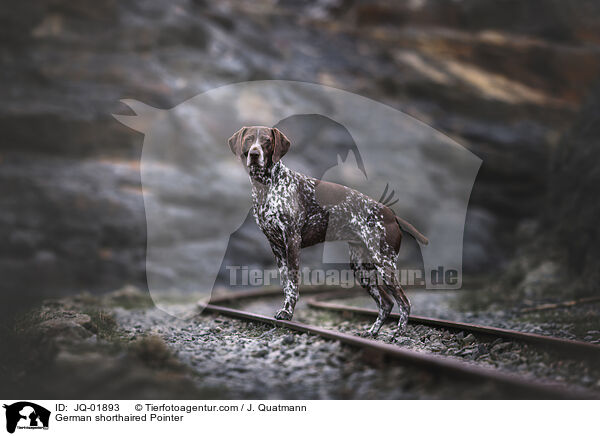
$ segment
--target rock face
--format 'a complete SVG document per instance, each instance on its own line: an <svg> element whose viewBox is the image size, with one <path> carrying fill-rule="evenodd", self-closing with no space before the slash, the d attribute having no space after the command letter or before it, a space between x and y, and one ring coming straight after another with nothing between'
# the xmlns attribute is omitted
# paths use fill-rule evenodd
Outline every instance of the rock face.
<svg viewBox="0 0 600 436"><path fill-rule="evenodd" d="M222 84L259 79L289 79L327 84L376 99L408 113L458 140L484 160L472 197L465 237L465 265L471 272L498 268L518 242L513 239L514 227L525 218L536 217L542 208L550 150L569 126L600 70L598 3L578 2L576 6L557 0L537 2L454 1L428 0L395 4L359 1L321 1L305 5L294 1L225 2L132 0L104 2L49 0L0 13L2 49L0 127L4 135L0 161L0 270L3 296L22 296L84 289L105 290L125 283L145 283L146 228L138 165L143 137L113 120L111 113L128 113L118 100L129 97L157 107L169 108L198 93ZM579 145L592 139L595 130L584 123L571 134L559 171L572 189L580 189L576 176L581 165L593 181L592 150ZM579 205L592 217L594 188L579 193L563 219L579 219ZM238 241L237 251L252 257L261 236L255 228ZM585 259L592 258L587 249L572 252L585 257L574 261L583 272L592 270ZM562 227L561 238L570 238L568 227ZM262 264L273 260L258 257ZM591 246L583 238L579 245Z"/></svg>
<svg viewBox="0 0 600 436"><path fill-rule="evenodd" d="M549 180L549 200L547 206L546 223L552 231L549 235L550 242L564 264L568 266L570 275L585 294L598 289L598 282L600 275L598 264L600 257L600 230L597 225L600 214L600 204L598 200L598 188L600 184L600 172L597 165L600 160L600 88L596 87L570 130L562 139L554 155Z"/></svg>

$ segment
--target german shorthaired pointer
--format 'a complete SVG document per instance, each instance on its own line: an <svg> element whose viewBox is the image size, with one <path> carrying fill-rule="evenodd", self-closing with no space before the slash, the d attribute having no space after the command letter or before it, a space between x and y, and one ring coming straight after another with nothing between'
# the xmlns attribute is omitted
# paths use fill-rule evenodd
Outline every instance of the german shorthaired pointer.
<svg viewBox="0 0 600 436"><path fill-rule="evenodd" d="M293 171L280 162L290 147L290 141L278 129L260 126L242 127L228 141L232 152L239 158L249 173L252 184L253 212L258 225L269 241L279 268L285 296L283 307L274 315L278 319L291 320L298 297L299 265L300 249L325 241L340 240L349 242L351 267L362 285L378 305L378 318L365 335L376 336L392 309L395 300L401 313L397 331L404 331L410 310L410 303L399 283L396 273L396 264L402 237L401 227L424 245L429 241L409 223L396 216L391 209L359 192L338 184L318 180Z"/></svg>

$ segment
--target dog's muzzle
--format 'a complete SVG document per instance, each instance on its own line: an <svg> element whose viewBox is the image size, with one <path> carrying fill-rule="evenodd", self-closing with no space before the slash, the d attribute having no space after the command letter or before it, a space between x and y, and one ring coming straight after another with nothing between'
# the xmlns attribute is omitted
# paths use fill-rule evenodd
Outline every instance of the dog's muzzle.
<svg viewBox="0 0 600 436"><path fill-rule="evenodd" d="M264 159L263 152L261 146L253 145L249 150L246 163L248 167L255 166L260 166L260 167L264 166Z"/></svg>

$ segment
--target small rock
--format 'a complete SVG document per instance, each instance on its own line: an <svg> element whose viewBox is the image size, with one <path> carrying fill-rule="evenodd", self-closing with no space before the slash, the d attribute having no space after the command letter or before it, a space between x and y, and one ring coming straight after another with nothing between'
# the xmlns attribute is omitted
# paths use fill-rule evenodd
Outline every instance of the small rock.
<svg viewBox="0 0 600 436"><path fill-rule="evenodd" d="M39 325L40 331L47 336L58 337L58 336L70 339L84 339L93 336L91 332L83 327L77 322L67 319L52 319L44 322Z"/></svg>
<svg viewBox="0 0 600 436"><path fill-rule="evenodd" d="M471 349L465 348L461 350L459 350L456 354L456 356L465 357L470 356L473 352L473 350Z"/></svg>
<svg viewBox="0 0 600 436"><path fill-rule="evenodd" d="M594 379L589 376L585 375L581 380L582 383L586 384L590 384L594 382Z"/></svg>
<svg viewBox="0 0 600 436"><path fill-rule="evenodd" d="M75 353L63 350L56 355L55 362L58 366L62 366L74 368L84 368L97 365L101 367L110 366L111 362L107 361L106 356L98 352Z"/></svg>
<svg viewBox="0 0 600 436"><path fill-rule="evenodd" d="M340 365L340 361L334 356L328 356L326 360L328 365L334 367L339 367Z"/></svg>
<svg viewBox="0 0 600 436"><path fill-rule="evenodd" d="M84 327L90 327L92 323L91 322L91 318L88 314L80 313L69 311L65 312L64 311L61 315L63 318L71 320Z"/></svg>
<svg viewBox="0 0 600 436"><path fill-rule="evenodd" d="M270 352L266 349L260 349L251 354L254 357L264 357Z"/></svg>
<svg viewBox="0 0 600 436"><path fill-rule="evenodd" d="M476 349L472 356L475 359L479 358L481 356L488 354L489 351L488 351L487 347L483 344L479 344Z"/></svg>
<svg viewBox="0 0 600 436"><path fill-rule="evenodd" d="M294 343L294 336L290 334L291 335L286 335L282 340L282 344L289 345L293 343Z"/></svg>
<svg viewBox="0 0 600 436"><path fill-rule="evenodd" d="M507 352L503 357L508 361L513 361L511 362L519 361L520 359L520 357L518 353L512 352Z"/></svg>
<svg viewBox="0 0 600 436"><path fill-rule="evenodd" d="M473 334L468 334L463 340L464 343L466 344L470 344L476 341L476 339Z"/></svg>
<svg viewBox="0 0 600 436"><path fill-rule="evenodd" d="M510 348L512 344L508 342L504 342L506 343L499 343L495 345L491 348L491 351L495 353L499 353Z"/></svg>
<svg viewBox="0 0 600 436"><path fill-rule="evenodd" d="M411 345L413 341L410 338L406 337L402 337L397 339L397 343L400 345Z"/></svg>

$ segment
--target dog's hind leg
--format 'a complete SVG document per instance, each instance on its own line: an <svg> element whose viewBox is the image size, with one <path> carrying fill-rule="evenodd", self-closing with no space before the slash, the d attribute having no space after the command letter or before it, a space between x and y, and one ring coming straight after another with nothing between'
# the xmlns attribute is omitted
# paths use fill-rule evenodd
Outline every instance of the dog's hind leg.
<svg viewBox="0 0 600 436"><path fill-rule="evenodd" d="M378 279L376 274L377 270L373 264L367 261L368 250L361 243L349 243L350 255L350 265L362 287L366 290L376 303L378 308L378 315L376 320L369 330L365 332L365 335L375 337L379 332L383 324L389 315L393 307L393 300L383 287L377 283Z"/></svg>
<svg viewBox="0 0 600 436"><path fill-rule="evenodd" d="M398 333L402 333L406 328L411 308L410 302L403 289L396 278L393 283L389 285L389 289L395 300L398 306L399 314L398 329Z"/></svg>
<svg viewBox="0 0 600 436"><path fill-rule="evenodd" d="M389 294L393 296L398 306L399 314L398 328L397 333L401 333L405 330L410 312L411 307L410 302L404 291L396 274L397 255L389 249L383 253L383 264L381 268L382 285Z"/></svg>
<svg viewBox="0 0 600 436"><path fill-rule="evenodd" d="M378 306L378 315L376 320L369 330L368 329L367 334L374 337L377 336L383 324L387 319L393 308L393 298L380 286L370 286L367 290L371 296L376 302Z"/></svg>

